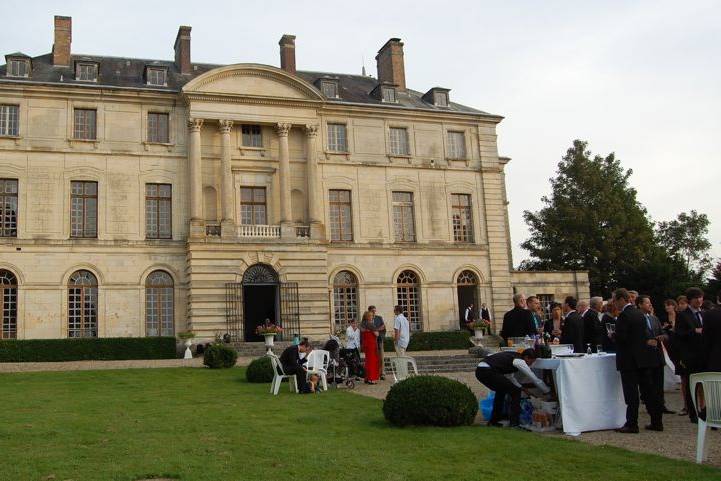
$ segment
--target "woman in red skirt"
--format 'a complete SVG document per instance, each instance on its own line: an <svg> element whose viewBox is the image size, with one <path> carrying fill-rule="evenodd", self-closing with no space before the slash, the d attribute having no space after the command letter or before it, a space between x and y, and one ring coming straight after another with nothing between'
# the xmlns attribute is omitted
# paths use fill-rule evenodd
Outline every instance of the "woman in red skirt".
<svg viewBox="0 0 721 481"><path fill-rule="evenodd" d="M378 331L374 328L372 312L368 311L363 314L363 320L361 324L361 339L362 349L365 355L365 382L369 384L376 384L379 378L378 351L377 341Z"/></svg>

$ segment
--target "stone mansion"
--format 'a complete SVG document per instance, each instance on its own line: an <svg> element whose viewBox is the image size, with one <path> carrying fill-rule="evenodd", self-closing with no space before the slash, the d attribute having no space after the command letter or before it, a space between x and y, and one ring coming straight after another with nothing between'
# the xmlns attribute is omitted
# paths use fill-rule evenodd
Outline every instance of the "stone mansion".
<svg viewBox="0 0 721 481"><path fill-rule="evenodd" d="M52 53L31 57L19 52L7 54L0 70L0 282L2 338L44 338L172 335L190 329L202 340L229 333L239 341L256 341L255 327L266 318L281 322L287 332L319 339L358 316L372 303L388 319L396 303L406 310L413 330L456 330L466 304L485 302L497 322L510 307L513 291L542 295L543 303L569 294L588 297L587 272L517 272L512 267L504 168L509 159L497 153L496 128L502 117L455 103L448 88L434 87L418 91L406 87L402 41L393 37L377 52L377 77L296 70L295 36L283 35L280 41L280 67L248 63L209 65L191 61L191 27L179 27L173 61L83 55L71 51L71 18L56 16Z"/></svg>

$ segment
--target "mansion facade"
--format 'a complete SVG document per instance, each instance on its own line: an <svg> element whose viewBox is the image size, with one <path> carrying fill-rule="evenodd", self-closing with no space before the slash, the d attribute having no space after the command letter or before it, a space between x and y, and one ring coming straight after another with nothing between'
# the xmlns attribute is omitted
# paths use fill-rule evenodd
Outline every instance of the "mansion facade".
<svg viewBox="0 0 721 481"><path fill-rule="evenodd" d="M377 53L377 77L296 70L295 37L285 34L280 41L280 68L256 64L209 65L190 62L190 27L179 27L174 62L72 54L71 18L55 17L55 40L51 54L31 57L19 52L6 55L6 64L0 67L0 286L3 338L41 338L173 335L191 329L201 340L229 334L238 341L256 341L255 327L266 319L282 322L286 333L321 338L359 316L371 303L388 319L397 303L406 310L413 330L454 330L468 302L487 303L496 322L510 306L514 290L543 296L544 303L568 295L589 296L586 272L516 272L512 266L504 171L508 160L497 153L496 126L503 118L452 102L449 89L434 87L424 93L406 88L402 41L392 38Z"/></svg>

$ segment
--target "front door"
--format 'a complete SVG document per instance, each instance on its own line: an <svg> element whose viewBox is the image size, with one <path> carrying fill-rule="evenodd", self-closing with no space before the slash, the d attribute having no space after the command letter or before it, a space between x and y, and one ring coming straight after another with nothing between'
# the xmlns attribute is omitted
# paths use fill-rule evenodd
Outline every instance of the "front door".
<svg viewBox="0 0 721 481"><path fill-rule="evenodd" d="M266 319L274 323L278 321L277 310L277 297L278 285L251 284L243 286L244 312L244 340L249 342L258 341L262 341L263 337L256 334L256 327L265 323Z"/></svg>
<svg viewBox="0 0 721 481"><path fill-rule="evenodd" d="M477 286L469 285L457 287L458 304L459 312L459 325L461 329L466 329L465 322L465 311L469 304L473 303L478 318Z"/></svg>

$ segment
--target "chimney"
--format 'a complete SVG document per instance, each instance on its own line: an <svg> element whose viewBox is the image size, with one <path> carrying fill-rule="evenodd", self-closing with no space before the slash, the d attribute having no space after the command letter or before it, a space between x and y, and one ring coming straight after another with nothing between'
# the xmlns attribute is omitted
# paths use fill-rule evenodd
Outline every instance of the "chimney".
<svg viewBox="0 0 721 481"><path fill-rule="evenodd" d="M174 46L175 54L175 66L177 67L181 74L190 74L192 69L191 64L190 50L191 44L191 26L180 26L176 38Z"/></svg>
<svg viewBox="0 0 721 481"><path fill-rule="evenodd" d="M69 66L70 64L72 28L72 18L65 16L54 16L54 42L52 50L54 66Z"/></svg>
<svg viewBox="0 0 721 481"><path fill-rule="evenodd" d="M280 49L280 56L281 68L289 73L294 74L296 73L295 44L296 35L284 34L279 41Z"/></svg>
<svg viewBox="0 0 721 481"><path fill-rule="evenodd" d="M399 90L405 90L406 86L405 79L403 52L403 44L399 38L391 38L380 49L376 57L378 79L379 83L384 82L396 85Z"/></svg>

